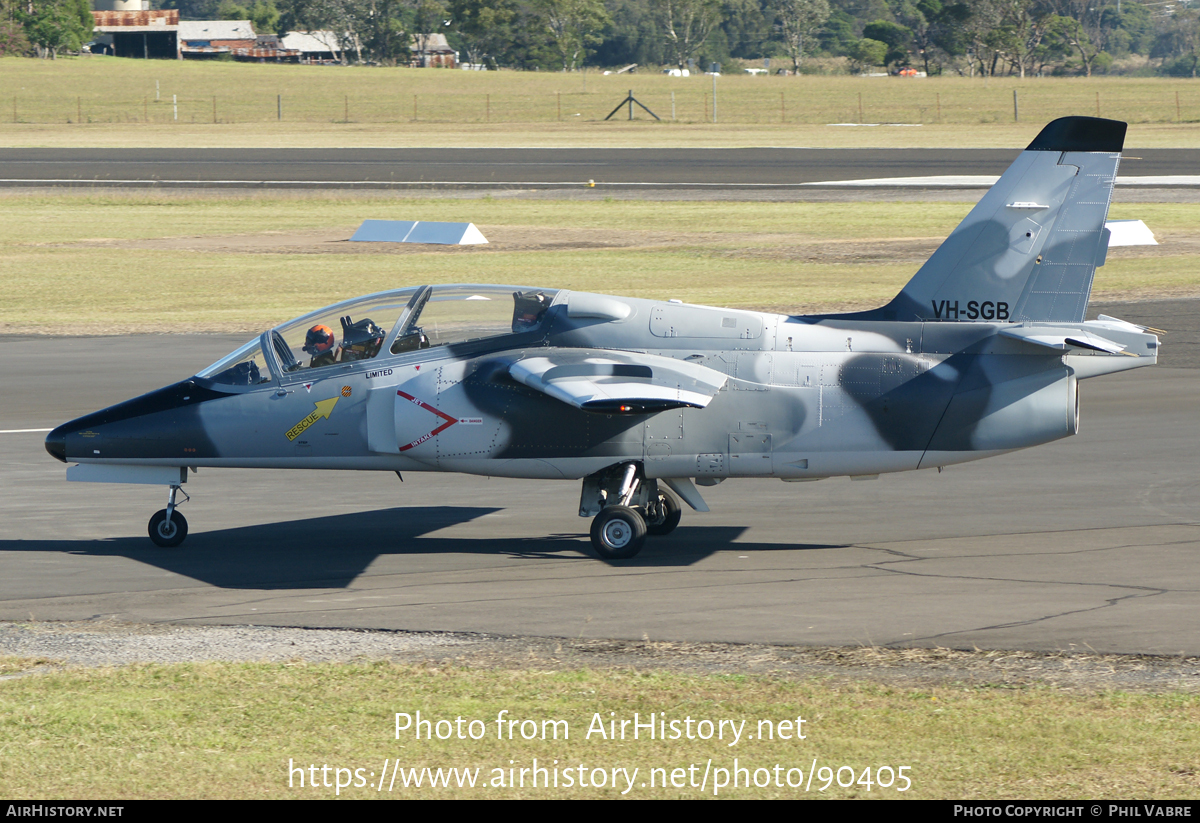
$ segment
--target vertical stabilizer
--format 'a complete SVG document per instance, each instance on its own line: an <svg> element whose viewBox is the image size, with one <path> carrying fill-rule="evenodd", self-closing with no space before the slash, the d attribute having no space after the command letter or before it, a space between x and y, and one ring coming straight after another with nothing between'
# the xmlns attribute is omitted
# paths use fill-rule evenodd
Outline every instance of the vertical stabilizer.
<svg viewBox="0 0 1200 823"><path fill-rule="evenodd" d="M1040 321L1083 322L1096 266L1103 265L1109 236L1105 224L1126 130L1124 122L1087 117L1067 117L1049 123L894 299L884 308L852 316L860 320Z"/></svg>

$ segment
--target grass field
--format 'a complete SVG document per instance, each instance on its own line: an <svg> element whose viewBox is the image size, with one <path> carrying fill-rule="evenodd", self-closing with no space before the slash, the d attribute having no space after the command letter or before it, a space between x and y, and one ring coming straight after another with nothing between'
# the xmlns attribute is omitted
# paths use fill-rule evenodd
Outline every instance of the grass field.
<svg viewBox="0 0 1200 823"><path fill-rule="evenodd" d="M195 331L258 331L309 310L359 294L422 283L493 282L545 286L792 313L880 305L895 294L969 209L971 203L862 203L647 202L606 200L409 199L383 193L70 192L54 195L18 190L0 194L0 332L60 334ZM1200 204L1131 204L1115 206L1111 216L1144 218L1164 245L1133 250L1115 249L1095 280L1096 299L1200 294L1194 255L1200 241ZM474 221L492 242L479 247L397 247L343 242L364 218L413 219Z"/></svg>
<svg viewBox="0 0 1200 823"><path fill-rule="evenodd" d="M774 797L1028 799L1061 798L1116 799L1200 797L1195 765L1200 757L1200 698L1195 695L1065 692L1044 688L938 687L919 689L807 679L603 670L521 670L363 663L343 665L294 663L153 665L43 672L0 682L0 795L10 798L321 798L338 796L336 768L346 769L341 797L618 797L630 785L623 775L612 788L612 769L638 770L626 797ZM634 712L681 721L679 740L606 739L595 732L594 720L632 720ZM389 786L391 764L398 759L401 768L478 770L477 788L403 788L403 776ZM395 713L417 713L425 719L482 720L461 739L416 740L412 731L396 733ZM726 725L723 740L686 739L687 717L698 737L700 720L747 721L737 744ZM536 758L539 766L559 772L558 788L513 787ZM544 721L566 720L566 738L521 740L524 720L535 720L540 739ZM562 773L582 767L590 784L606 769L606 787L568 787ZM495 718L502 708L517 723L511 739L497 740ZM734 758L747 772L740 787L713 791L716 779L733 780ZM0 670L27 671L39 661L0 659ZM867 768L892 787L860 783ZM760 721L770 721L777 739L759 739ZM328 787L311 788L309 764ZM899 792L901 765L912 787ZM378 791L386 758L389 778Z"/></svg>
<svg viewBox="0 0 1200 823"><path fill-rule="evenodd" d="M1103 116L1132 123L1128 145L1136 147L1192 147L1200 145L1200 88L1186 80L1147 78L910 79L839 76L761 77L730 75L716 79L717 123L712 112L713 81L711 77L672 78L657 74L605 76L599 73L467 72L450 70L306 66L125 59L97 57L48 61L0 58L0 144L11 146L579 146L1024 146L1045 122L1069 114ZM630 90L662 119L604 120ZM1013 93L1018 95L1020 122L1014 122ZM850 123L886 124L873 127L832 126Z"/></svg>

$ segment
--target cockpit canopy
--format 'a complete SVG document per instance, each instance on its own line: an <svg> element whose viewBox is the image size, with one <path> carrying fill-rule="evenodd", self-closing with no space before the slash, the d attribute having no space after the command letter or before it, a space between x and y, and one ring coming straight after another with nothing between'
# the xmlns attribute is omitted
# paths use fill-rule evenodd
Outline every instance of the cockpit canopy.
<svg viewBox="0 0 1200 823"><path fill-rule="evenodd" d="M555 289L488 285L417 286L366 296L324 308L275 327L196 375L201 378L227 385L254 385L278 379L284 382L317 376L319 370L366 360L385 359L410 352L538 330L558 293Z"/></svg>

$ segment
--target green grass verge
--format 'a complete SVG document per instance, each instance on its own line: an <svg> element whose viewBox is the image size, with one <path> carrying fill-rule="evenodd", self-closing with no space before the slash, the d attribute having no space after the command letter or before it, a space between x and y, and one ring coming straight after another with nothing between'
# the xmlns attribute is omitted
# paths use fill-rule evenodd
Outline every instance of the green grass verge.
<svg viewBox="0 0 1200 823"><path fill-rule="evenodd" d="M1072 114L1120 118L1133 124L1130 146L1200 146L1200 93L1185 79L1109 77L974 80L956 77L914 79L837 76L763 77L728 75L717 79L717 123L712 122L713 81L710 77L674 78L652 73L604 76L600 73L490 72L368 67L321 67L93 57L47 61L0 57L0 72L7 80L0 101L0 144L80 146L443 146L674 145L981 146L1023 147L1048 120ZM637 122L604 119L631 89L663 122L641 115ZM831 128L838 123L904 124L921 128ZM1013 91L1017 91L1021 122L1014 122Z"/></svg>
<svg viewBox="0 0 1200 823"><path fill-rule="evenodd" d="M0 795L12 798L279 798L334 797L337 789L309 785L314 764L319 782L336 783L336 768L345 768L342 797L616 797L627 784L611 787L612 768L638 769L629 797L712 797L716 769L748 768L741 787L720 790L721 797L1048 798L1197 798L1200 794L1194 767L1200 756L1200 696L1178 694L1078 693L1039 689L943 687L916 689L815 680L612 670L523 671L367 663L352 664L186 664L62 670L0 682ZM586 735L595 718L632 720L634 712L676 720L745 721L741 741L732 746L728 725L723 739L621 740ZM410 731L396 739L395 714L419 712L424 720L483 720L483 739L416 740ZM480 788L404 788L400 777L388 792L392 762L407 768L478 770ZM524 740L496 740L496 717L502 709L514 720L550 721L566 720L570 739ZM559 788L510 787L508 769L531 768L536 757L539 766L559 769ZM913 783L907 792L856 783L866 769L904 766ZM759 721L791 721L803 717L804 740L758 740ZM608 787L566 787L563 772L583 766L589 779L593 769L608 769ZM832 768L832 782L819 772L807 789L786 786L789 769L801 769L805 783L814 762ZM837 768L854 767L855 784L837 786ZM661 787L675 769L684 769L685 786ZM386 760L390 772L382 793L377 788ZM303 767L304 788L288 766ZM711 767L704 792L698 786L707 764Z"/></svg>
<svg viewBox="0 0 1200 823"><path fill-rule="evenodd" d="M56 334L194 331L258 331L318 307L361 294L429 282L493 282L547 286L649 298L789 312L880 305L895 294L969 209L970 203L780 203L402 199L382 194L230 194L119 191L55 196L22 192L0 194L0 330ZM1096 276L1096 299L1196 293L1200 282L1189 245L1171 246L1170 237L1186 237L1200 221L1200 204L1133 204L1114 208L1113 217L1143 217L1166 243L1137 257L1116 250ZM481 247L412 249L402 253L373 253L375 248L326 240L315 247L271 246L271 238L334 231L346 237L367 218L469 220L494 238L519 235L520 241Z"/></svg>

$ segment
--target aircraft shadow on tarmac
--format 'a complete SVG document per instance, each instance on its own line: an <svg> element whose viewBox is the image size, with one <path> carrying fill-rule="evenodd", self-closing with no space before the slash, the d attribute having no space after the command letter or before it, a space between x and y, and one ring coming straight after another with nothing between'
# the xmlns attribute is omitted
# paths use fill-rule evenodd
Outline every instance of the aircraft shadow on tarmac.
<svg viewBox="0 0 1200 823"><path fill-rule="evenodd" d="M0 540L0 552L64 552L79 556L124 557L221 588L276 589L333 588L349 587L377 558L387 555L459 554L505 556L517 559L596 561L585 532L559 534L533 538L475 538L427 537L430 533L501 510L493 507L445 507L395 508L193 533L180 548L157 549L145 537L84 541ZM786 550L791 551L846 548L842 545L734 543L748 528L740 526L679 528L669 536L651 538L643 552L634 559L609 563L618 568L687 567L719 551L734 550L745 553Z"/></svg>

